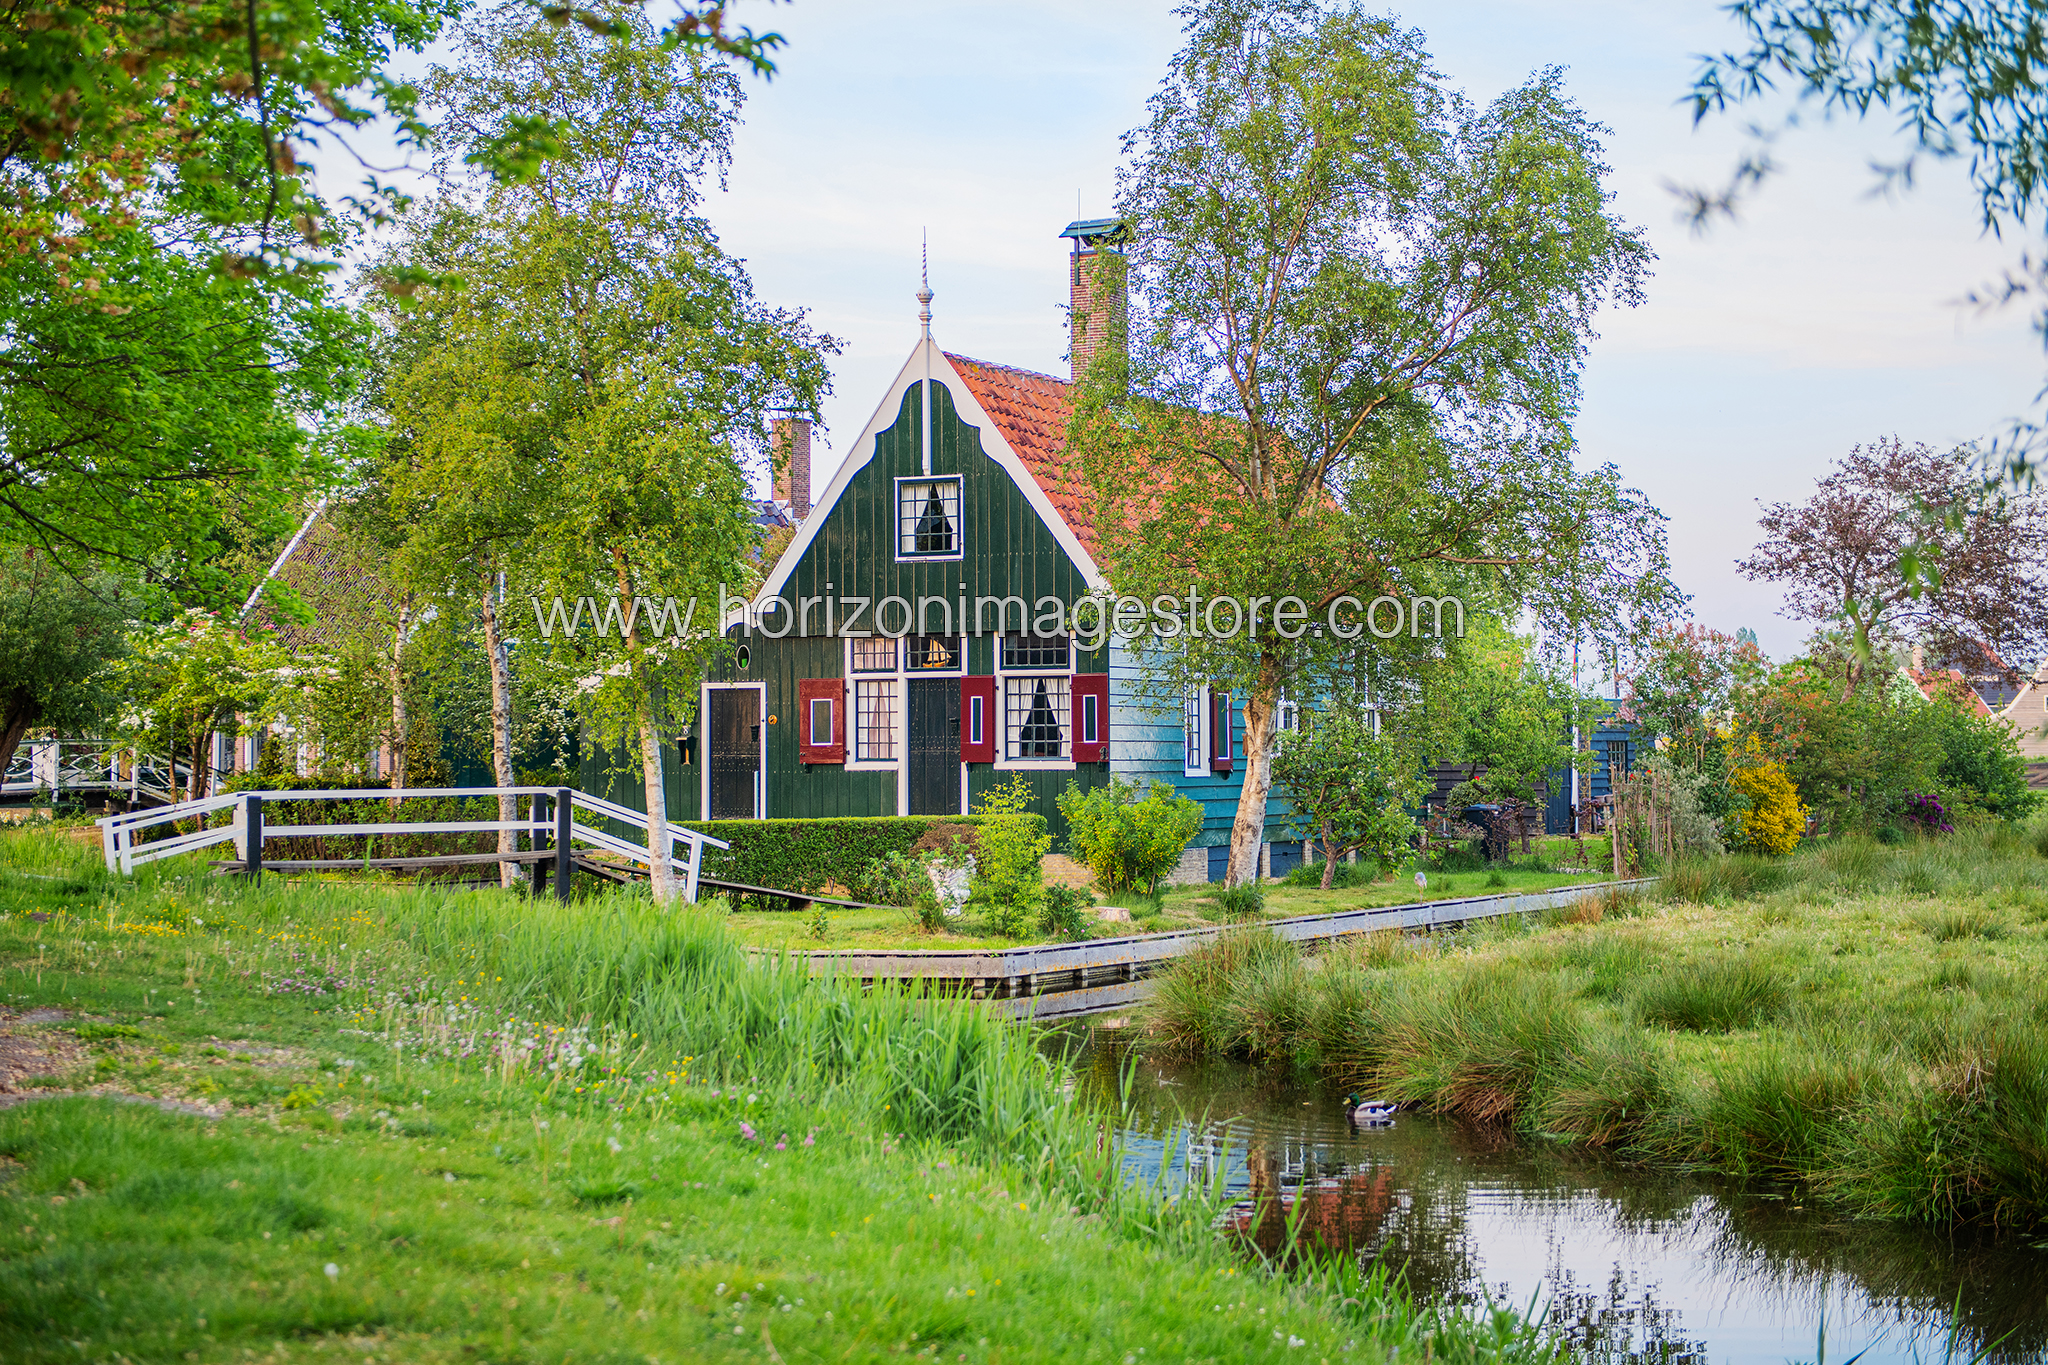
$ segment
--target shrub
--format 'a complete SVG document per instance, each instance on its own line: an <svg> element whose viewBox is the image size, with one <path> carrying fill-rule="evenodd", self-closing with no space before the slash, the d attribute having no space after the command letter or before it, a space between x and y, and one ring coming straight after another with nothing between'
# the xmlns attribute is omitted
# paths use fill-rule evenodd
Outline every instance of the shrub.
<svg viewBox="0 0 2048 1365"><path fill-rule="evenodd" d="M927 878L925 884L914 897L910 906L911 918L921 931L928 934L937 932L943 927L945 916L944 907L933 884Z"/></svg>
<svg viewBox="0 0 2048 1365"><path fill-rule="evenodd" d="M721 880L802 892L823 892L829 884L853 888L871 863L892 853L906 854L951 846L955 834L968 830L970 842L978 842L976 831L985 821L979 816L867 817L676 822L731 844L730 850L705 849L703 875ZM1008 816L1045 830L1044 817L1025 812ZM639 831L620 827L612 831L629 838Z"/></svg>
<svg viewBox="0 0 2048 1365"><path fill-rule="evenodd" d="M1086 899L1078 889L1065 886L1052 886L1047 888L1040 906L1039 926L1042 931L1069 942L1087 937Z"/></svg>
<svg viewBox="0 0 2048 1365"><path fill-rule="evenodd" d="M1739 817L1738 846L1751 852L1782 856L1790 853L1804 835L1808 813L1782 763L1765 757L1753 736L1739 755L1731 782L1749 806Z"/></svg>
<svg viewBox="0 0 2048 1365"><path fill-rule="evenodd" d="M1112 895L1131 890L1153 891L1159 878L1175 867L1184 849L1200 830L1203 810L1198 802L1176 795L1170 785L1155 780L1141 797L1138 782L1114 776L1109 784L1084 791L1071 780L1057 804L1070 826L1069 844L1076 858L1088 867L1102 893Z"/></svg>
<svg viewBox="0 0 2048 1365"><path fill-rule="evenodd" d="M1052 843L1043 818L1026 812L1034 796L1021 775L987 792L975 810L981 819L976 841L978 850L970 900L985 907L991 930L1006 937L1021 936L1032 906L1039 898L1042 881L1042 859Z"/></svg>
<svg viewBox="0 0 2048 1365"><path fill-rule="evenodd" d="M1949 813L1937 795L1915 794L1906 796L1901 816L1924 834L1950 834L1956 830ZM1884 831L1879 830L1880 842L1897 842L1882 838Z"/></svg>
<svg viewBox="0 0 2048 1365"><path fill-rule="evenodd" d="M846 885L855 898L879 904L908 906L914 903L919 894L931 888L931 880L922 861L911 854L892 851L879 858L870 860Z"/></svg>

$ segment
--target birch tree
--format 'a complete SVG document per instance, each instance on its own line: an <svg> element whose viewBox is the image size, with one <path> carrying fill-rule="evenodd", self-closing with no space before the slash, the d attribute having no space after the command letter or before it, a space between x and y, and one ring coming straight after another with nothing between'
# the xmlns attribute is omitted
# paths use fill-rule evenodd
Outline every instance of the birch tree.
<svg viewBox="0 0 2048 1365"><path fill-rule="evenodd" d="M769 309L696 212L704 178L724 173L741 94L732 73L663 47L638 10L617 10L615 37L555 27L510 10L486 17L426 83L450 148L498 138L507 119L540 113L573 132L545 168L525 184L439 198L387 269L462 279L464 288L424 290L393 312L387 386L399 486L423 516L414 543L423 564L469 562L485 570L478 606L493 676L493 746L502 785L510 785L510 678L502 642L508 631L543 647L500 609L497 574L532 594L620 599L615 638L548 644L585 672L584 715L594 740L637 747L647 802L656 899L672 898L661 746L687 714L663 699L692 696L718 636L681 638L679 618L642 619L634 599L687 599L746 581L754 538L747 469L766 460L765 421L770 406L814 412L827 381L823 355L832 347L796 311Z"/></svg>
<svg viewBox="0 0 2048 1365"><path fill-rule="evenodd" d="M1271 604L1298 595L1319 620L1344 597L1472 595L1501 614L1596 634L1639 631L1680 601L1666 575L1662 518L1609 467L1581 472L1572 461L1579 372L1599 308L1638 303L1652 253L1609 208L1598 128L1563 93L1561 72L1547 69L1482 107L1466 101L1433 67L1419 35L1350 3L1324 7L1309 0L1222 0L1190 9L1185 41L1141 128L1129 134L1117 205L1130 245L1100 268L1127 271L1128 314L1095 320L1113 339L1081 382L1070 438L1096 486L1108 574L1121 593L1266 600L1230 640L1209 632L1148 654L1161 693L1202 678L1244 697L1244 783L1232 835L1228 882L1253 879L1265 821L1278 700L1332 670L1332 656L1374 647L1273 621Z"/></svg>

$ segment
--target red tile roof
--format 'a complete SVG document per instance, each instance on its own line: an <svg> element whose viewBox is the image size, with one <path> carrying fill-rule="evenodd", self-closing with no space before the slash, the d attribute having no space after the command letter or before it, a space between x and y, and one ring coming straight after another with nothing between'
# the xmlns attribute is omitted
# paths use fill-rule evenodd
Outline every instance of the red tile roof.
<svg viewBox="0 0 2048 1365"><path fill-rule="evenodd" d="M1090 556L1100 562L1092 495L1081 473L1065 462L1065 437L1072 410L1068 382L1051 376L947 353L946 357Z"/></svg>

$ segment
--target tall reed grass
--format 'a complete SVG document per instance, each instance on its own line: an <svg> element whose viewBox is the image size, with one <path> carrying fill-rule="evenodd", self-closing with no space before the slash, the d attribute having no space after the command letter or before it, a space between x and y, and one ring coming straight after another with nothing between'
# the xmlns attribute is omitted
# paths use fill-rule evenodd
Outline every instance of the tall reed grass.
<svg viewBox="0 0 2048 1365"><path fill-rule="evenodd" d="M1377 937L1332 947L1312 970L1295 947L1248 931L1181 960L1163 977L1151 1008L1151 1046L1186 1053L1228 1053L1312 1069L1343 1085L1476 1120L1752 1180L1799 1182L1862 1213L1946 1223L2048 1224L2048 863L2034 838L1997 828L1899 847L1846 839L1777 862L1740 856L1677 865L1650 903L1610 914L1505 922L1432 938Z"/></svg>

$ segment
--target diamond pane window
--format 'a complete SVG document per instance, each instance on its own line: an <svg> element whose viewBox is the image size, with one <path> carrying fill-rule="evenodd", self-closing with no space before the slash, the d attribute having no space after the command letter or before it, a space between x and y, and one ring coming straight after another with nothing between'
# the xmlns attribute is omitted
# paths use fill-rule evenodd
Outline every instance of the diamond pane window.
<svg viewBox="0 0 2048 1365"><path fill-rule="evenodd" d="M1001 637L1000 666L1004 669L1064 668L1069 666L1069 640L1063 636L1042 637L1028 634L1006 634Z"/></svg>
<svg viewBox="0 0 2048 1365"><path fill-rule="evenodd" d="M1005 756L1012 759L1062 759L1068 757L1071 719L1071 678L1067 676L1004 678L1005 724Z"/></svg>
<svg viewBox="0 0 2048 1365"><path fill-rule="evenodd" d="M855 682L855 760L890 762L896 758L895 724L896 706L896 681L891 680L859 680Z"/></svg>
<svg viewBox="0 0 2048 1365"><path fill-rule="evenodd" d="M952 556L961 551L959 529L961 484L959 479L906 480L898 484L899 557Z"/></svg>

